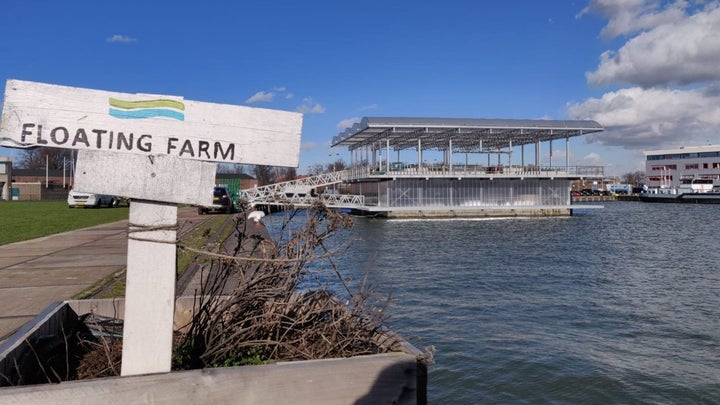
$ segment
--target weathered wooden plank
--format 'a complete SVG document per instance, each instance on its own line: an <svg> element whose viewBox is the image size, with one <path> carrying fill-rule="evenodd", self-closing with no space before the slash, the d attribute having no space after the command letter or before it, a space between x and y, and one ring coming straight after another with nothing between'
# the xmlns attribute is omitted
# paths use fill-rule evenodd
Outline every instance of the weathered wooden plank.
<svg viewBox="0 0 720 405"><path fill-rule="evenodd" d="M78 314L94 313L103 316L124 320L125 308L125 298L110 298L108 299L74 300L66 301L70 307ZM194 296L182 296L175 299L175 309L173 327L174 331L184 331L192 321L195 312L200 305L203 298ZM410 348L417 351L415 348L408 344ZM407 351L408 355L416 352ZM417 354L422 354L418 351Z"/></svg>
<svg viewBox="0 0 720 405"><path fill-rule="evenodd" d="M102 151L83 150L78 152L76 171L74 179L74 188L80 191L100 194L117 195L137 199L199 205L210 205L212 201L212 191L215 180L216 163L180 159L166 155L147 156L124 154Z"/></svg>
<svg viewBox="0 0 720 405"><path fill-rule="evenodd" d="M382 403L415 404L418 398L417 371L418 367L415 356L393 353L342 359L316 360L265 365L199 370L128 377L69 382L52 385L21 387L0 390L0 402L7 404L41 403L48 404L75 404L102 403L106 405L124 405L131 403L175 404L179 403L236 404L351 404L378 404Z"/></svg>
<svg viewBox="0 0 720 405"><path fill-rule="evenodd" d="M64 302L56 302L52 304L0 344L0 386L4 386L6 382L5 378L10 378L18 371L16 368L16 359L20 358L25 351L29 349L33 342L37 341L40 337L61 333L66 327L70 328L77 318L77 314Z"/></svg>
<svg viewBox="0 0 720 405"><path fill-rule="evenodd" d="M146 202L133 200L130 207L128 246L128 258L126 276L126 296L123 337L122 366L121 372L122 376L171 371L172 338L175 296L176 245L177 206L171 204Z"/></svg>
<svg viewBox="0 0 720 405"><path fill-rule="evenodd" d="M219 404L252 403L280 404L391 403L425 403L427 377L425 366L416 362L419 351L406 341L403 347L406 352L354 357L355 358L286 362L269 365L200 370L90 380L0 389L0 403L19 404L31 403L64 404L102 403L107 405L135 403L213 403ZM100 315L122 317L124 300L119 299L68 301L67 305L78 314L93 312ZM176 302L176 325L181 328L189 319L190 313L177 314L192 310L197 297L179 297ZM45 319L37 319L38 324L27 325L35 331ZM60 331L56 325L52 332Z"/></svg>
<svg viewBox="0 0 720 405"><path fill-rule="evenodd" d="M298 167L302 117L300 113L185 100L181 97L172 96L122 93L62 86L17 80L7 80L2 117L0 124L0 146L17 147L43 146L84 150L99 150L142 155L154 155L163 154L193 160Z"/></svg>

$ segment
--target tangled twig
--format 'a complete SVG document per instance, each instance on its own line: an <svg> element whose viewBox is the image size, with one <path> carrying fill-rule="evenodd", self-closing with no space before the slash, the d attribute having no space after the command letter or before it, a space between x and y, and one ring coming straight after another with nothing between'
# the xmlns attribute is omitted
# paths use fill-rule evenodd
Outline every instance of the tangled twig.
<svg viewBox="0 0 720 405"><path fill-rule="evenodd" d="M237 365L255 361L298 360L371 354L395 349L396 339L385 337L383 327L387 318L385 310L389 300L375 303L373 291L363 286L354 294L332 260L333 252L328 242L339 230L352 226L352 221L348 216L331 211L319 204L309 209L302 222L297 211L290 211L277 233L277 239L263 260L214 260L207 272L201 295L201 304L177 347L177 368L191 368L224 365ZM241 220L237 223L237 243L231 250L233 257L251 258L262 256L259 248L265 241L248 231L247 223ZM320 267L330 274L344 289L348 295L346 302L333 295L316 277L318 284L312 288L300 285L311 280ZM228 296L221 293L232 274L237 276L237 286ZM315 266L321 260L325 261L325 266Z"/></svg>

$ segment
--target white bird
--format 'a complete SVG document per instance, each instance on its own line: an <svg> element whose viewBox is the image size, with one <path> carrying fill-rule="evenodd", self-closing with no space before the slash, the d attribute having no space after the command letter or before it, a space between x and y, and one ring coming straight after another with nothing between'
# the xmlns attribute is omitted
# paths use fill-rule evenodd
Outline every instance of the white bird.
<svg viewBox="0 0 720 405"><path fill-rule="evenodd" d="M256 223L260 222L265 215L265 213L261 211L253 211L247 215L247 219L253 219L255 222Z"/></svg>

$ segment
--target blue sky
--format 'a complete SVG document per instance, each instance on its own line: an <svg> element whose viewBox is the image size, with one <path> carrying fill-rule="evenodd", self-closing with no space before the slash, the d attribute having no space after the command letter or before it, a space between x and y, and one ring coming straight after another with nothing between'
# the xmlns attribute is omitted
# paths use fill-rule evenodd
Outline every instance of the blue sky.
<svg viewBox="0 0 720 405"><path fill-rule="evenodd" d="M311 164L330 162L337 155L348 160L347 150L330 149L331 138L363 116L559 119L595 119L607 128L603 133L571 140L570 164L602 164L613 176L644 168L642 151L720 142L717 129L720 122L720 10L716 1L683 1L625 0L476 2L372 1L261 1L126 1L122 2L5 0L0 17L0 80L17 79L120 92L178 95L191 100L304 112L300 174ZM552 155L561 165L564 161L564 143ZM0 148L0 155L18 155L14 150Z"/></svg>

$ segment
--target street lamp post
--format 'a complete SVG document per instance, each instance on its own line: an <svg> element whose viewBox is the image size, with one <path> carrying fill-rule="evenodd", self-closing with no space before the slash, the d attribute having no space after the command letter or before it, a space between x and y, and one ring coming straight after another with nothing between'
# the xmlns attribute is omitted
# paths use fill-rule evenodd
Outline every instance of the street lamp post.
<svg viewBox="0 0 720 405"><path fill-rule="evenodd" d="M332 160L333 169L333 173L335 173L337 171L336 167L337 159L339 155L339 153L335 153L333 156L333 154L329 154ZM336 189L336 184L337 183L333 182L333 193Z"/></svg>
<svg viewBox="0 0 720 405"><path fill-rule="evenodd" d="M337 171L336 170L337 157L339 156L339 153L335 153L334 155L333 154L329 154L330 158L331 156L333 167L333 172ZM335 158L333 160L333 155Z"/></svg>

